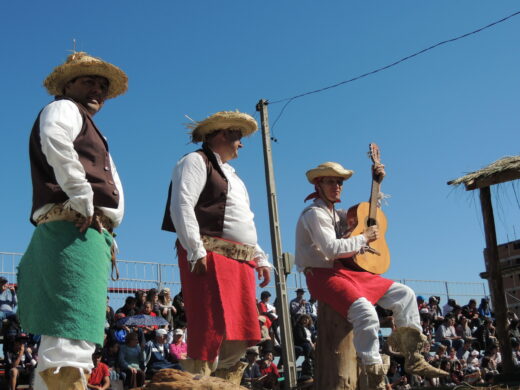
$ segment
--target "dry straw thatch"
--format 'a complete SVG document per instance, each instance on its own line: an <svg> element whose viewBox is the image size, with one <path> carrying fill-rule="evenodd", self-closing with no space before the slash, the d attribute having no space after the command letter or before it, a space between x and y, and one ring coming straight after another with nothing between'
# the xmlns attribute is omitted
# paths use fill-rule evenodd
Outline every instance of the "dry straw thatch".
<svg viewBox="0 0 520 390"><path fill-rule="evenodd" d="M491 184L496 184L505 181L520 179L520 156L509 156L496 161L489 165L477 171L469 173L466 175L448 182L447 184L456 186L463 184L469 189L478 188L478 182L485 182Z"/></svg>

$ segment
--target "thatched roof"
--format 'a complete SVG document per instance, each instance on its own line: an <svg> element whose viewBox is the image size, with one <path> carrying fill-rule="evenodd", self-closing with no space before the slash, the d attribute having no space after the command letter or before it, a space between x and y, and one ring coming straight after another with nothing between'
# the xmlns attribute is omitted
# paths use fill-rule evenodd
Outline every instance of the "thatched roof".
<svg viewBox="0 0 520 390"><path fill-rule="evenodd" d="M505 157L477 171L469 173L466 175L457 179L451 180L446 184L458 186L456 185L464 184L467 190L471 190L505 182L520 179L520 156L512 156L508 157Z"/></svg>

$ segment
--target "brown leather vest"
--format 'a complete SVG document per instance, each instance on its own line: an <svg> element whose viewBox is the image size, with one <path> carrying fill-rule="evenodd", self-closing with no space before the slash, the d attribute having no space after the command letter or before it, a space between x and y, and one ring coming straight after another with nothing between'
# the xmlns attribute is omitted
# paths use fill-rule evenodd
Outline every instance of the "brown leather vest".
<svg viewBox="0 0 520 390"><path fill-rule="evenodd" d="M77 105L83 120L83 127L73 143L74 148L85 171L87 179L91 186L94 193L93 206L117 208L119 203L119 194L113 178L107 142L94 123L91 116L83 106L66 97L57 97L56 100L68 99ZM29 147L33 193L33 202L30 221L35 224L32 216L36 210L49 203L61 203L67 201L68 197L58 184L52 167L48 164L47 160L41 149L40 130L40 112L33 126L29 142Z"/></svg>
<svg viewBox="0 0 520 390"><path fill-rule="evenodd" d="M207 167L207 180L194 209L197 221L199 225L200 234L215 237L222 237L225 211L228 189L228 181L225 175L221 169L213 152L204 144L203 148L197 151L202 157ZM163 220L162 229L171 232L176 232L171 218L170 209L172 187L176 183L170 183L165 211Z"/></svg>

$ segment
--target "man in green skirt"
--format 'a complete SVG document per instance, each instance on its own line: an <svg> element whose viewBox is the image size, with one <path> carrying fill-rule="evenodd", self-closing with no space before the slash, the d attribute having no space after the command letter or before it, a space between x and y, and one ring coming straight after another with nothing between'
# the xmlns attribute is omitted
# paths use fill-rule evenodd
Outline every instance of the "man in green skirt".
<svg viewBox="0 0 520 390"><path fill-rule="evenodd" d="M97 344L103 344L108 275L114 255L113 229L120 224L125 210L122 187L105 138L91 118L102 108L105 100L126 92L128 80L126 74L116 66L82 52L74 52L46 78L44 85L55 100L43 108L35 121L30 137L30 159L33 190L33 202L30 220L36 227L29 246L20 263L18 270L18 313L23 328L29 332L42 335L34 389L87 389L87 376L93 367L91 356Z"/></svg>

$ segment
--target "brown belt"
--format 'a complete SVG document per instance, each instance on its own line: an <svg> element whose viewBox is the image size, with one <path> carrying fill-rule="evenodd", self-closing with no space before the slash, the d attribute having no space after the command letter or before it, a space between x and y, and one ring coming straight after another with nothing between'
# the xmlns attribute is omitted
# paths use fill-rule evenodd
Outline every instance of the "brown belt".
<svg viewBox="0 0 520 390"><path fill-rule="evenodd" d="M255 257L255 247L250 245L235 243L218 238L203 235L201 238L206 251L210 251L224 256L230 258L240 261L247 262L253 260Z"/></svg>
<svg viewBox="0 0 520 390"><path fill-rule="evenodd" d="M49 211L42 215L38 217L36 221L37 225L49 222L58 221L67 221L72 222L76 224L83 222L85 218L82 214L70 208L65 208L63 204L55 204ZM95 209L94 215L99 221L103 228L107 229L111 233L113 229L113 222L98 209Z"/></svg>

